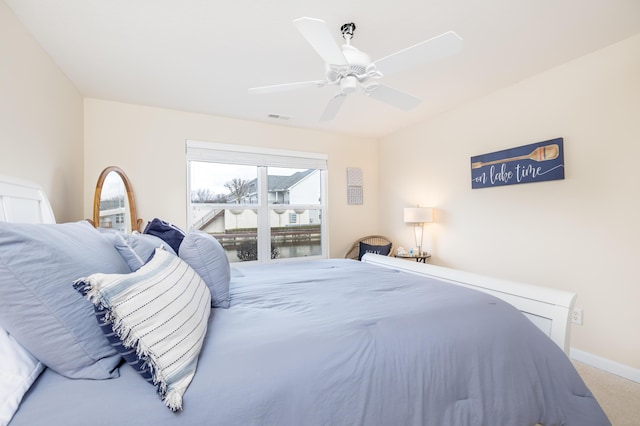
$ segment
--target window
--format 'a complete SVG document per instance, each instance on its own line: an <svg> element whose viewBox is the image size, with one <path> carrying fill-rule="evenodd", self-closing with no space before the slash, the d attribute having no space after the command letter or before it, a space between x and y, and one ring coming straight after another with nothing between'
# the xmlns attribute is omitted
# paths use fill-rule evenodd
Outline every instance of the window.
<svg viewBox="0 0 640 426"><path fill-rule="evenodd" d="M327 227L322 218L326 217L326 155L319 154L192 141L187 141L188 195L188 226L210 233L222 244L231 262L255 261L266 262L277 260L316 257L327 257Z"/></svg>

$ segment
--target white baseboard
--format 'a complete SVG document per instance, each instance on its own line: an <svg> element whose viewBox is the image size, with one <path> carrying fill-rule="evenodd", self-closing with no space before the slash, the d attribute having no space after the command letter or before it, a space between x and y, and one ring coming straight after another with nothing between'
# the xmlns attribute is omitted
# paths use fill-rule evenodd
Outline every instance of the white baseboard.
<svg viewBox="0 0 640 426"><path fill-rule="evenodd" d="M586 364L619 376L640 384L640 370L618 363L614 361L573 348L570 348L570 358L582 363Z"/></svg>

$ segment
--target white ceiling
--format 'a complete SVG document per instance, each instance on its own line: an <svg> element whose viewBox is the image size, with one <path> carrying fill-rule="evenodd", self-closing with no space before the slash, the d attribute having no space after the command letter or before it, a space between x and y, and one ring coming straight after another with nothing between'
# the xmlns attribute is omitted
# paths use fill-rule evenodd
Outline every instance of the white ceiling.
<svg viewBox="0 0 640 426"><path fill-rule="evenodd" d="M511 84L640 32L640 0L277 0L54 0L4 0L84 96L293 126L375 137L383 136L464 102ZM386 84L421 98L424 102L408 113L357 93L350 95L335 120L322 123L318 120L327 102L338 90L333 86L265 95L250 95L246 89L251 87L324 78L324 63L292 24L293 19L304 16L323 19L335 33L336 40L342 41L339 29L345 22L355 22L357 27L352 44L368 54L374 60L449 30L455 30L465 41L460 54L384 78ZM268 118L268 113L292 116L288 121Z"/></svg>

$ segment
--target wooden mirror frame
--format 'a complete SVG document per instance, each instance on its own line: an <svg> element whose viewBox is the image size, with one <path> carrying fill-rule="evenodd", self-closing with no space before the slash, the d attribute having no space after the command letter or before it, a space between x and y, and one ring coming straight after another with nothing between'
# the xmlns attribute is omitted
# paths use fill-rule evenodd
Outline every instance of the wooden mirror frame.
<svg viewBox="0 0 640 426"><path fill-rule="evenodd" d="M131 232L136 231L140 232L140 228L143 220L137 217L137 216L133 191L129 180L123 170L116 166L109 166L103 170L99 176L96 186L94 198L93 215L93 223L95 227L100 227L100 207L101 195L104 182L109 173L114 172L122 179L125 189L127 195L131 225Z"/></svg>

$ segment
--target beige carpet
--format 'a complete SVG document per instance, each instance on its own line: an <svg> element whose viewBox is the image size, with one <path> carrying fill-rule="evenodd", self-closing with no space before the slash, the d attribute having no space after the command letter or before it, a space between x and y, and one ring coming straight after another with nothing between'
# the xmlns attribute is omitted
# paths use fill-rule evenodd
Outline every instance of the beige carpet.
<svg viewBox="0 0 640 426"><path fill-rule="evenodd" d="M614 426L640 426L640 384L573 360L573 363L583 379L602 407Z"/></svg>

